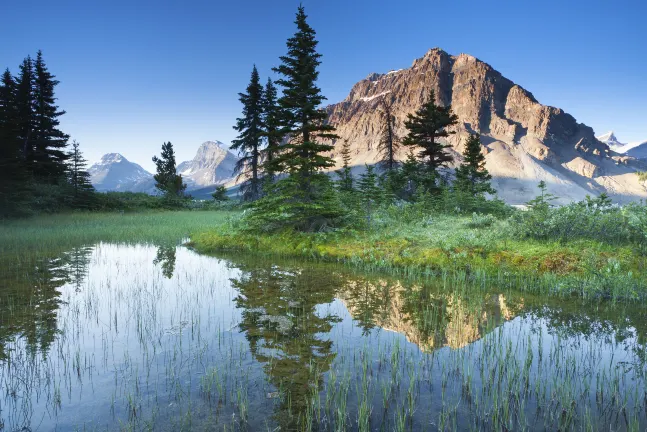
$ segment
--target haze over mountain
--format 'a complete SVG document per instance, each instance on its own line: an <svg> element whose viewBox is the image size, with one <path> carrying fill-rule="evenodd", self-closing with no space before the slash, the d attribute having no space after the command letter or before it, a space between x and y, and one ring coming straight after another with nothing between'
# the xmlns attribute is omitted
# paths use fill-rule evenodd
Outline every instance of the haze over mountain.
<svg viewBox="0 0 647 432"><path fill-rule="evenodd" d="M192 160L180 163L177 167L177 172L181 174L187 184L187 190L195 189L207 186L223 183L230 179L233 175L235 166L238 158L220 141L207 141L200 146L195 156Z"/></svg>
<svg viewBox="0 0 647 432"><path fill-rule="evenodd" d="M606 144L596 139L592 128L581 123L561 109L540 104L531 93L503 76L485 62L466 54L452 56L437 47L415 60L410 68L381 74L373 73L353 86L348 96L342 101L327 107L329 122L337 127L337 134L342 138L336 141L337 148L331 154L340 166L342 162L338 151L344 139L350 142L354 165L371 164L378 160L377 146L380 130L379 102L382 97L393 101L397 123L396 131L401 138L406 135L404 120L425 102L431 88L435 90L437 103L445 106L450 104L459 121L455 134L449 138L456 163L460 162L464 143L470 131L481 133L488 171L494 176L493 184L502 198L513 204L524 203L537 194L537 183L541 180L546 181L551 192L560 196L562 201L581 200L588 194L594 195L605 192L618 201L627 201L647 197L647 190L639 183L635 172L643 166L637 161L615 152ZM398 158L404 159L407 149L402 149Z"/></svg>

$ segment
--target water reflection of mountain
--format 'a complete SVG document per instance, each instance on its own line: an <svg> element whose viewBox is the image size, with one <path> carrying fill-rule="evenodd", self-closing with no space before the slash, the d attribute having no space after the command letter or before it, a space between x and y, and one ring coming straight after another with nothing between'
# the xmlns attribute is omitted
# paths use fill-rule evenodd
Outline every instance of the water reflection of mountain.
<svg viewBox="0 0 647 432"><path fill-rule="evenodd" d="M431 287L413 284L405 287L400 282L387 279L372 280L368 278L348 281L338 295L352 315L365 330L375 327L403 334L411 342L419 346L421 350L429 352L440 347L460 348L479 339L490 330L517 315L523 308L523 299L517 298L510 303L503 294L483 294L479 292L464 292L448 290L435 290Z"/></svg>
<svg viewBox="0 0 647 432"><path fill-rule="evenodd" d="M92 251L92 247L79 247L55 256L23 257L0 257L0 285L2 289L0 295L0 359L7 357L7 343L21 337L25 342L27 349L32 352L39 350L46 352L54 340L57 329L57 316L61 301L59 288L67 284L72 284L76 290L80 291L88 270L89 258Z"/></svg>

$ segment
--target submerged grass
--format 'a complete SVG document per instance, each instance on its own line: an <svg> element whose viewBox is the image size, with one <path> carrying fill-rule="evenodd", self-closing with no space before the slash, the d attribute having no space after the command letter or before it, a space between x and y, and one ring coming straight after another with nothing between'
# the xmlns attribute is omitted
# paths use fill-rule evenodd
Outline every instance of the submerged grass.
<svg viewBox="0 0 647 432"><path fill-rule="evenodd" d="M560 295L571 295L589 298L607 298L617 300L641 300L647 297L647 258L635 253L631 246L618 246L590 240L578 240L569 242L547 241L514 238L507 221L494 221L484 226L474 223L472 218L441 215L437 215L418 223L398 223L367 231L347 230L323 233L302 233L291 231L273 234L257 234L238 229L236 223L226 223L193 236L190 244L202 253L230 250L346 263L365 268L390 271L399 274L443 276L450 275L508 285L521 290Z"/></svg>

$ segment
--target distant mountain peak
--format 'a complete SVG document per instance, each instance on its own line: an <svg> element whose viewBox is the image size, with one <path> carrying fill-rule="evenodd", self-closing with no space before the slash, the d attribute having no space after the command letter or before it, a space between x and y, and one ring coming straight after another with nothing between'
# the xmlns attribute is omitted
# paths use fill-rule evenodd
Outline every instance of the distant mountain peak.
<svg viewBox="0 0 647 432"><path fill-rule="evenodd" d="M229 179L233 176L233 172L237 159L225 144L219 141L206 141L201 144L192 160L183 162L177 166L177 171L186 179L189 190L199 187L210 186L215 184L219 184Z"/></svg>
<svg viewBox="0 0 647 432"><path fill-rule="evenodd" d="M100 162L102 164L106 164L119 163L123 161L129 162L128 161L128 160L119 153L109 153L102 156Z"/></svg>
<svg viewBox="0 0 647 432"><path fill-rule="evenodd" d="M154 183L152 180L153 175L137 164L129 161L124 156L119 153L109 153L102 156L101 160L91 166L88 170L91 178L91 182L98 191L122 191L143 192L154 193Z"/></svg>

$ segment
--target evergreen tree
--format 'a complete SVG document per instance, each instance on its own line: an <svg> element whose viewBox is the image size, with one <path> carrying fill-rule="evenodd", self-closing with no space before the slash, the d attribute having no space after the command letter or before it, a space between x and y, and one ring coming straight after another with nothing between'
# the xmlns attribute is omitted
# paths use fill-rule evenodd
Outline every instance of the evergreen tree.
<svg viewBox="0 0 647 432"><path fill-rule="evenodd" d="M381 125L380 140L378 144L378 150L381 157L380 166L389 171L394 170L397 166L397 162L395 158L395 154L400 145L399 141L395 133L396 120L393 111L393 101L382 97L380 104L380 117Z"/></svg>
<svg viewBox="0 0 647 432"><path fill-rule="evenodd" d="M279 101L282 135L289 137L289 142L284 145L277 162L289 173L295 176L300 189L308 199L312 199L312 183L314 175L324 169L334 166L334 161L321 153L333 150L333 145L322 143L316 139L334 139L338 137L334 134L335 128L325 123L327 112L319 107L325 99L316 83L319 73L317 69L320 64L321 55L316 50L318 42L315 38L315 30L307 24L304 8L299 6L296 18L297 32L287 42L288 54L279 58L282 63L273 70L283 77L276 82L283 87L283 93Z"/></svg>
<svg viewBox="0 0 647 432"><path fill-rule="evenodd" d="M435 104L435 92L431 89L428 102L424 103L421 108L417 110L415 114L409 114L405 124L409 134L402 143L407 146L422 148L417 155L422 164L423 186L427 191L437 190L438 169L452 161L452 156L444 150L450 146L439 142L439 139L447 137L455 132L450 132L447 128L457 123L458 117L451 112L451 107L442 107Z"/></svg>
<svg viewBox="0 0 647 432"><path fill-rule="evenodd" d="M46 183L55 184L62 180L66 171L66 162L68 155L65 151L69 136L58 129L60 123L59 119L65 112L60 110L55 104L56 99L54 92L55 88L59 83L48 70L42 56L42 52L38 51L34 67L34 130L32 142L33 150L34 173L37 179Z"/></svg>
<svg viewBox="0 0 647 432"><path fill-rule="evenodd" d="M353 182L353 178L350 166L351 155L350 152L350 145L348 141L344 140L340 153L342 160L343 164L341 169L336 172L339 178L338 183L338 189L343 192L354 192Z"/></svg>
<svg viewBox="0 0 647 432"><path fill-rule="evenodd" d="M234 127L239 133L237 139L233 140L231 148L238 151L240 156L235 171L244 176L248 177L241 186L244 200L254 200L260 198L261 188L259 170L260 156L263 132L263 124L262 120L263 110L262 104L263 100L263 89L256 66L252 70L251 78L245 93L239 93L239 99L243 106L243 114Z"/></svg>
<svg viewBox="0 0 647 432"><path fill-rule="evenodd" d="M17 138L20 144L22 156L31 170L33 170L34 149L35 109L35 98L34 93L35 81L33 67L33 63L29 55L20 66L20 71L17 82L16 95L16 117Z"/></svg>
<svg viewBox="0 0 647 432"><path fill-rule="evenodd" d="M256 205L254 215L248 220L249 226L267 230L289 227L305 231L322 229L335 223L344 214L338 197L328 176L321 171L334 165L334 161L323 153L331 151L334 147L319 140L335 140L334 127L325 123L328 113L319 107L325 98L316 84L321 55L316 52L315 32L307 23L304 8L299 6L296 18L297 32L287 41L288 53L280 58L282 63L273 70L283 77L276 82L284 89L278 101L279 108L280 134L288 138L276 159L276 169L289 175L275 183L268 189L268 196Z"/></svg>
<svg viewBox="0 0 647 432"><path fill-rule="evenodd" d="M401 192L402 198L411 199L419 188L421 175L420 176L421 167L416 157L413 149L410 149L404 162L401 168L400 173L402 188Z"/></svg>
<svg viewBox="0 0 647 432"><path fill-rule="evenodd" d="M271 79L268 78L263 94L262 103L262 123L263 135L266 141L265 148L263 154L263 164L262 169L266 177L269 181L273 181L277 171L276 162L282 138L280 119L280 111L277 102L277 90Z"/></svg>
<svg viewBox="0 0 647 432"><path fill-rule="evenodd" d="M477 134L471 134L467 140L463 154L464 158L463 164L456 169L456 177L455 188L460 191L467 193L473 197L484 195L486 193L494 194L496 192L492 187L490 183L492 177L485 167L485 158L481 150L480 136Z"/></svg>
<svg viewBox="0 0 647 432"><path fill-rule="evenodd" d="M165 142L162 146L161 158L154 156L152 159L156 166L156 173L154 176L156 183L156 188L164 193L168 198L175 198L183 196L183 194L186 188L186 184L183 183L181 175L178 175L176 171L176 162L173 147L171 142Z"/></svg>
<svg viewBox="0 0 647 432"><path fill-rule="evenodd" d="M219 185L216 189L212 194L213 199L217 202L223 202L229 200L226 187L223 185Z"/></svg>
<svg viewBox="0 0 647 432"><path fill-rule="evenodd" d="M93 196L94 188L91 183L90 179L90 175L87 169L87 160L85 160L80 150L80 145L75 139L72 143L72 148L68 156L68 179L72 194L72 202L75 207L88 207Z"/></svg>
<svg viewBox="0 0 647 432"><path fill-rule="evenodd" d="M29 180L22 155L20 143L18 136L17 122L18 118L16 102L17 92L17 85L14 78L8 69L3 73L0 85L0 218L19 213L26 210L26 204L30 197Z"/></svg>
<svg viewBox="0 0 647 432"><path fill-rule="evenodd" d="M371 165L366 165L366 171L359 177L358 186L359 198L363 209L366 215L367 225L370 230L371 227L373 213L381 201L381 191L378 185L378 177L373 166Z"/></svg>

